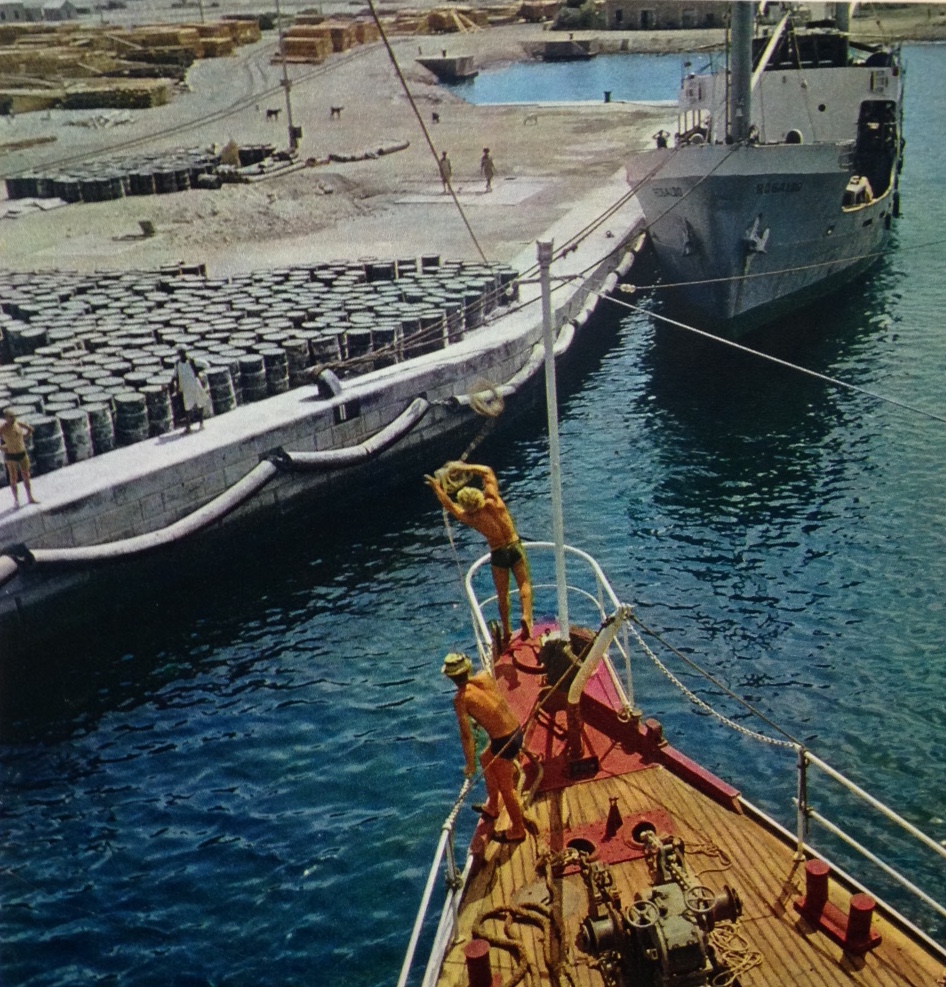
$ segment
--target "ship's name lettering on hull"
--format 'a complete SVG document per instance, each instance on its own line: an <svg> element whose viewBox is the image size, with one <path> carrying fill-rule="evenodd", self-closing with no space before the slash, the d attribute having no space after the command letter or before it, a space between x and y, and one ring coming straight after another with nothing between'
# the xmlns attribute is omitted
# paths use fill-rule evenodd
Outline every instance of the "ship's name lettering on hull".
<svg viewBox="0 0 946 987"><path fill-rule="evenodd" d="M661 198L669 197L680 198L684 195L682 187L678 186L666 186L662 187L658 186L653 190L656 197Z"/></svg>
<svg viewBox="0 0 946 987"><path fill-rule="evenodd" d="M770 194L791 193L796 193L801 191L803 187L803 183L798 181L784 181L780 182L768 182L756 183L756 195Z"/></svg>

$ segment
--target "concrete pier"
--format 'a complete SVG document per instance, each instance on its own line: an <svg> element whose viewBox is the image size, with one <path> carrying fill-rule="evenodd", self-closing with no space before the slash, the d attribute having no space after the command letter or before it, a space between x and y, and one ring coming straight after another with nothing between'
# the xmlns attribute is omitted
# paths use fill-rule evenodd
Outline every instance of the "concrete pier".
<svg viewBox="0 0 946 987"><path fill-rule="evenodd" d="M519 304L447 348L337 383L332 392L315 384L234 409L187 436L176 431L71 465L36 479L34 489L41 505L0 512L0 629L34 624L51 602L94 577L94 565L54 557L57 551L130 539L176 524L240 482L276 449L301 453L354 449L394 423L419 398L426 406L422 417L392 445L358 465L307 472L277 469L272 480L219 521L222 525L284 506L299 498L326 507L370 472L373 483L424 463L436 465L436 450L474 432L481 422L461 400L484 379L496 384L522 383L541 368L541 313L538 282L528 277L520 288ZM576 316L582 325L598 291L626 253L642 219L635 200L629 198L624 170L598 186L537 239L553 241L556 251L575 245L553 263L553 304L557 328ZM531 244L511 263L519 272L535 268L535 246ZM619 203L604 225L588 229L591 222ZM570 325L561 345L573 339ZM581 346L579 331L570 345Z"/></svg>

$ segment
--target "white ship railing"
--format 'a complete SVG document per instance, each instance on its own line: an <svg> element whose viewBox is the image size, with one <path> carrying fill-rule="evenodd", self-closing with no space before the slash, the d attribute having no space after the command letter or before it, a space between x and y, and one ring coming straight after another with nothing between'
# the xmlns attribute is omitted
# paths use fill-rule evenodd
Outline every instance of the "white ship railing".
<svg viewBox="0 0 946 987"><path fill-rule="evenodd" d="M832 821L812 807L808 797L808 764L816 767L864 803L868 805L941 858L946 860L946 847L940 844L835 769L803 747L798 747L798 795L794 800L797 810L797 849L800 856L804 856L805 838L810 820L814 820L832 834L876 866L888 876L941 916L946 918L946 907L937 901L889 864Z"/></svg>
<svg viewBox="0 0 946 987"><path fill-rule="evenodd" d="M447 898L431 955L443 956L451 940L458 916L459 899L465 880L466 873L461 877L457 869L454 846L454 836L458 813L473 783L473 778L467 778L451 811L441 828L441 834L428 875L422 899L414 924L396 987L404 987L408 979L442 861L446 858L446 874Z"/></svg>
<svg viewBox="0 0 946 987"><path fill-rule="evenodd" d="M564 549L566 558L582 563L585 583L580 585L567 581L568 597L584 604L586 612L592 613L601 622L625 605L617 596L600 566L592 556L581 550L565 544ZM471 607L474 631L481 660L490 670L492 655L490 630L484 609L497 603L495 594L480 598L474 586L474 581L478 573L489 564L490 556L485 554L469 568L465 581L466 594ZM629 647L626 632L613 642L623 661L625 681L620 680L610 660L605 665L625 708L630 710L635 706ZM524 543L531 567L546 554L554 555L555 543L546 541L529 541ZM553 582L532 582L534 598L544 591L557 589ZM567 571L568 580L575 578L576 566ZM592 620L583 618L583 625L590 626Z"/></svg>
<svg viewBox="0 0 946 987"><path fill-rule="evenodd" d="M454 939L460 902L469 866L461 875L457 868L454 851L454 836L459 809L468 793L472 780L468 779L443 825L396 987L406 987L439 874L443 871L446 887L446 898L430 952L422 985L426 987L436 982L443 959ZM602 621L623 606L597 562L584 551L565 545L566 557L583 564L585 585L568 584L568 594ZM473 587L474 579L483 567L489 565L490 555L484 555L472 565L467 574L465 586L472 613L474 631L481 660L488 668L492 666L491 633L484 609L496 606L496 594L480 598ZM632 691L628 642L625 638L612 642L623 658L627 675L627 681L622 683L609 660L603 662L626 710L632 707ZM531 564L556 550L553 542L524 542ZM535 593L556 589L554 582L532 583ZM573 565L570 575L574 577L578 567Z"/></svg>

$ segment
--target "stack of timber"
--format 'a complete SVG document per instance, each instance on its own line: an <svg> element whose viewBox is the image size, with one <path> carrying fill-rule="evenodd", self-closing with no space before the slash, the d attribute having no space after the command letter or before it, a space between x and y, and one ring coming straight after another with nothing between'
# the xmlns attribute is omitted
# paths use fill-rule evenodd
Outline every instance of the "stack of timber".
<svg viewBox="0 0 946 987"><path fill-rule="evenodd" d="M0 102L16 114L55 107L78 108L144 108L165 104L171 95L171 82L182 79L196 59L230 56L238 46L256 41L262 36L259 20L242 18L201 24L149 25L125 29L108 26L29 24L0 24ZM101 80L114 78L155 79L163 81L129 84ZM94 85L84 81L97 80Z"/></svg>
<svg viewBox="0 0 946 987"><path fill-rule="evenodd" d="M310 25L295 25L283 36L281 53L273 58L274 62L285 60L292 63L309 63L318 64L324 61L333 51L331 36L327 35L316 26Z"/></svg>
<svg viewBox="0 0 946 987"><path fill-rule="evenodd" d="M166 104L170 100L171 91L169 81L164 79L141 78L132 80L114 79L78 82L71 85L64 92L58 104L59 108L72 110L105 108L112 109L145 109Z"/></svg>
<svg viewBox="0 0 946 987"><path fill-rule="evenodd" d="M357 45L371 43L380 39L380 34L374 21L333 19L328 21L318 14L304 14L295 19L293 26L283 35L282 54L287 62L306 62L319 63L332 54L345 52ZM272 61L281 61L283 56L277 55Z"/></svg>
<svg viewBox="0 0 946 987"><path fill-rule="evenodd" d="M475 31L489 26L490 20L487 11L468 7L438 7L428 11L421 11L414 9L403 9L395 15L391 28L394 33L437 34Z"/></svg>

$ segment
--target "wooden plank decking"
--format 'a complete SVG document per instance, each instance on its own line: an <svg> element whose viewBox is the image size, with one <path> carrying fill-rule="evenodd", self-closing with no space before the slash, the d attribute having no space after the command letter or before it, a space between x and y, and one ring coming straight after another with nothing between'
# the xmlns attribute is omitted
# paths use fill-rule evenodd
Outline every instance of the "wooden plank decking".
<svg viewBox="0 0 946 987"><path fill-rule="evenodd" d="M946 970L941 962L930 956L892 924L875 914L872 928L883 935L882 945L862 957L851 957L795 913L792 900L804 893L804 870L787 846L748 816L730 810L695 790L662 766L653 765L642 770L539 794L529 813L536 830L523 844L512 846L487 841L482 864L468 883L460 915L459 939L447 954L439 983L443 987L466 987L468 980L463 951L480 916L494 908L550 902L549 889L537 865L544 854L561 850L569 830L600 825L602 836L612 796L617 798L622 818L661 810L686 847L686 865L695 879L717 892L726 884L738 891L744 909L737 927L750 949L761 955L758 963L741 972L736 982L744 987L940 987L946 983ZM524 984L558 984L547 968L561 958L577 987L602 987L605 978L576 943L581 923L588 913L589 900L583 877L577 872L552 880L551 906L560 935L546 923L546 928L516 920L504 930L502 918L487 920L482 926L489 935L521 940L530 970ZM610 865L624 907L652 885L647 862L642 858ZM513 951L494 946L491 951L492 968L506 983L517 965ZM847 894L832 885L832 901L846 913ZM627 840L625 825L613 839ZM509 825L504 816L497 828Z"/></svg>

